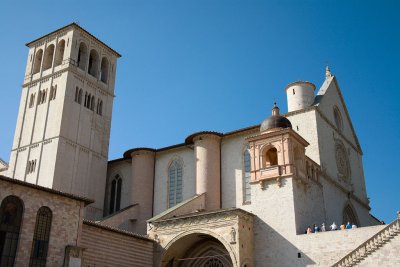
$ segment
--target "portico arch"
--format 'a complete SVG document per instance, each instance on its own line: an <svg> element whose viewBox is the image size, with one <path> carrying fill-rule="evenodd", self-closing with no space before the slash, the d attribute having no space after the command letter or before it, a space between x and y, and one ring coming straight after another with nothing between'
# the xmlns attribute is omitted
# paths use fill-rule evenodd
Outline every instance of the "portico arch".
<svg viewBox="0 0 400 267"><path fill-rule="evenodd" d="M208 266L238 267L237 258L233 249L229 243L225 241L225 239L218 235L208 230L199 229L197 230L193 230L187 231L178 235L174 238L165 246L164 251L160 259L159 267L210 267Z"/></svg>

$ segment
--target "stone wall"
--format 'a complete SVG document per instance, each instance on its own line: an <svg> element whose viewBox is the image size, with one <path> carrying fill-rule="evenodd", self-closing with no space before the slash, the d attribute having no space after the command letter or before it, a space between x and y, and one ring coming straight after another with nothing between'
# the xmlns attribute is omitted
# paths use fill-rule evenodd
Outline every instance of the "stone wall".
<svg viewBox="0 0 400 267"><path fill-rule="evenodd" d="M23 215L16 257L15 266L20 267L28 266L31 254L33 237L35 228L37 213L40 207L47 206L52 212L52 221L50 234L49 247L47 257L47 266L63 266L65 247L68 245L76 246L78 242L78 236L81 226L81 219L83 215L84 202L56 194L18 184L11 181L4 181L3 178L0 182L0 201L10 195L16 196L22 200L24 207Z"/></svg>
<svg viewBox="0 0 400 267"><path fill-rule="evenodd" d="M83 266L94 266L98 267L115 266L124 267L122 266L149 267L153 266L153 242L149 239L127 232L107 227L101 226L95 223L84 221L82 229L82 233L80 243L81 247L85 248L84 255L84 262Z"/></svg>

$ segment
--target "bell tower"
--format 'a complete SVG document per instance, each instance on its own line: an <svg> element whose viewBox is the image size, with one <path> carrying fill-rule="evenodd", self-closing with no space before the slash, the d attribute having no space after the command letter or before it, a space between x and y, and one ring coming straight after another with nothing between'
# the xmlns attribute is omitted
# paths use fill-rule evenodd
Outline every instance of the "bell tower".
<svg viewBox="0 0 400 267"><path fill-rule="evenodd" d="M264 120L260 127L260 133L256 135L248 137L251 159L251 193L256 201L253 205L256 213L273 228L282 233L302 233L306 227L311 222L323 222L325 218L325 213L323 203L322 187L319 181L320 166L305 155L305 150L309 143L292 129L292 124L287 118L279 114L279 108L274 104L271 116ZM261 212L268 209L268 213ZM284 220L285 224L281 224Z"/></svg>
<svg viewBox="0 0 400 267"><path fill-rule="evenodd" d="M29 51L23 85L18 117L7 175L16 179L93 199L96 202L86 208L86 217L90 219L99 219L102 215L105 183L108 155L108 151L117 60L121 55L75 23L66 26L28 43Z"/></svg>

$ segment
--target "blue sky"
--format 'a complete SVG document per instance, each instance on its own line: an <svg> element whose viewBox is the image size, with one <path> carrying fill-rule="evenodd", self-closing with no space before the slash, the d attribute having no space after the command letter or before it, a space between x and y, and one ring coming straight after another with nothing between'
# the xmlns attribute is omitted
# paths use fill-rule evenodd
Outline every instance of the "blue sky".
<svg viewBox="0 0 400 267"><path fill-rule="evenodd" d="M388 222L393 220L400 203L399 191L400 181L398 166L400 146L400 112L398 79L400 75L400 24L397 15L400 1L239 1L235 0L169 1L140 0L124 1L16 1L4 0L0 2L1 62L1 102L0 157L8 161L15 127L27 54L25 43L74 21L122 54L118 64L109 158L119 158L129 148L146 146L157 148L183 142L190 133L201 130L229 131L259 123L270 114L270 109L275 98L284 113L287 109L284 88L288 83L298 80L308 80L320 86L324 79L324 70L327 63L338 80L363 151L364 170L373 214Z"/></svg>

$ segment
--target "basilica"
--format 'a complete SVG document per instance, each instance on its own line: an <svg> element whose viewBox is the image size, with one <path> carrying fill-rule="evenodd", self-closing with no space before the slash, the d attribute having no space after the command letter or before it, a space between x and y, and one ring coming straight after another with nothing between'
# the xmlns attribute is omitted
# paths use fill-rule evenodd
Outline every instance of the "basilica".
<svg viewBox="0 0 400 267"><path fill-rule="evenodd" d="M363 170L363 153L337 79L326 66L322 84L317 86L307 81L296 81L280 88L287 95L287 103L271 103L271 111L260 124L227 132L201 131L182 138L182 142L165 147L151 147L127 148L122 157L109 161L108 154L117 65L120 54L77 24L72 23L27 43L28 54L15 133L9 163L0 161L0 266L80 266L233 267L296 266L400 266L400 219L384 225L371 214ZM331 223L354 225L353 229L330 231ZM287 113L282 115L278 106L287 105ZM315 223L310 234L304 232Z"/></svg>

